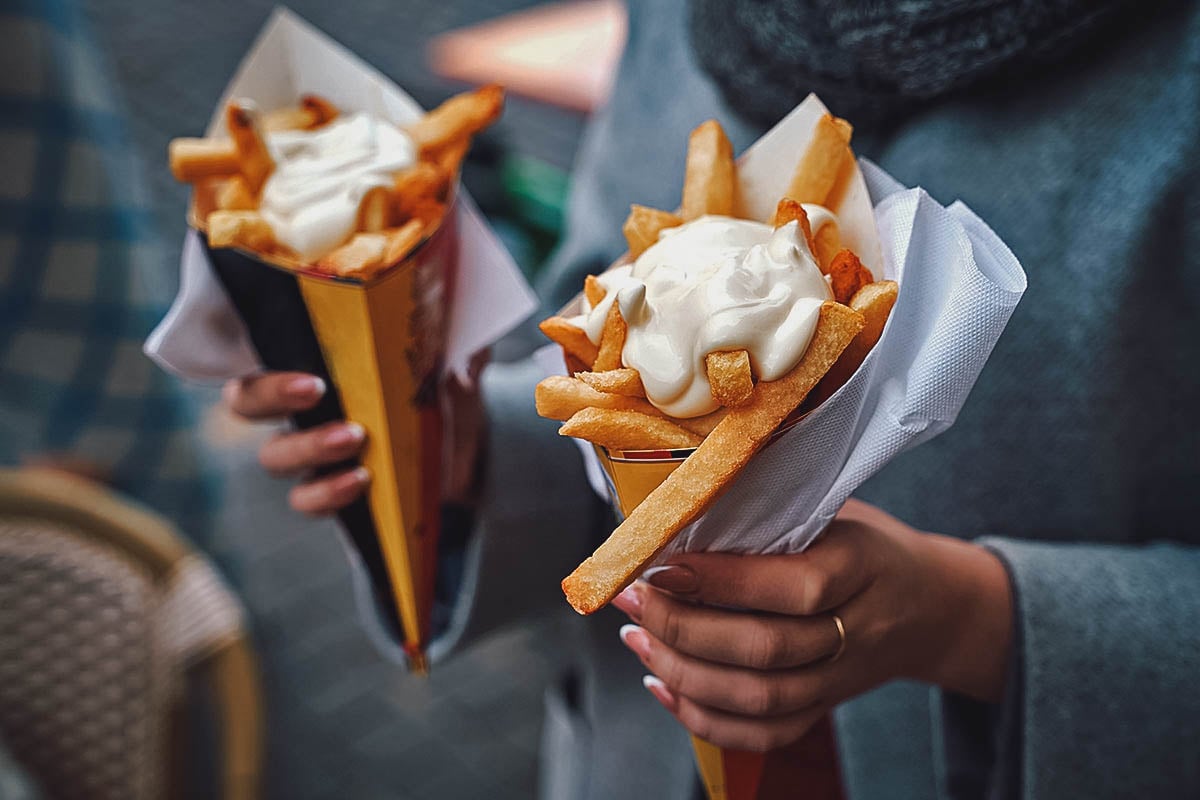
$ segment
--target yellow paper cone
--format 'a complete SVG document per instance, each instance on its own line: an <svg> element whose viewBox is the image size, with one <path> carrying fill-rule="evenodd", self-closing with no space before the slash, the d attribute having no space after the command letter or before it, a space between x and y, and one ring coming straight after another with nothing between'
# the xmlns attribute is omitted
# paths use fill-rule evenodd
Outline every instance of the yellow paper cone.
<svg viewBox="0 0 1200 800"><path fill-rule="evenodd" d="M698 769L709 800L782 800L786 798L802 798L806 800L843 800L843 794L832 727L828 717L824 717L798 742L779 750L763 753L723 749L695 736L691 737ZM613 505L623 517L627 515L688 457L690 450L630 451L620 452L593 445L607 480Z"/></svg>
<svg viewBox="0 0 1200 800"><path fill-rule="evenodd" d="M436 387L440 342L424 341L426 312L422 307L424 273L429 264L418 258L415 263L402 265L371 284L349 283L306 274L298 275L301 293L348 419L360 423L369 435L361 460L372 475L367 499L387 569L408 652L417 671L425 670L423 653L429 634L439 510L441 425Z"/></svg>

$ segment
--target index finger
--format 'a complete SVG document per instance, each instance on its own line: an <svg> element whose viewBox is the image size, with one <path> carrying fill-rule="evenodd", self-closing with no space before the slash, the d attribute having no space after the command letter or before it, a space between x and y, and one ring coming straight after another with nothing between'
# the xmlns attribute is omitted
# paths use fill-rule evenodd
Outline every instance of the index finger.
<svg viewBox="0 0 1200 800"><path fill-rule="evenodd" d="M870 571L859 548L855 547L851 536L837 536L832 526L826 536L806 552L793 555L745 555L721 553L684 554L672 559L668 565L648 571L644 577L651 584L683 598L711 605L800 616L808 616L836 609L856 595L870 582Z"/></svg>
<svg viewBox="0 0 1200 800"><path fill-rule="evenodd" d="M246 418L256 420L278 418L294 412L311 409L326 392L326 382L317 376L298 372L267 372L228 381L223 390L224 398L234 412Z"/></svg>

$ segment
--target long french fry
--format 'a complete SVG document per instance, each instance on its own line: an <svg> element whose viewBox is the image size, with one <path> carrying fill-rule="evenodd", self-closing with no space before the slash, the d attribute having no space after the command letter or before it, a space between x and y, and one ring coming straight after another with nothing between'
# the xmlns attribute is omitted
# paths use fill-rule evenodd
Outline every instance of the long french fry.
<svg viewBox="0 0 1200 800"><path fill-rule="evenodd" d="M270 224L256 211L221 211L213 211L207 218L207 237L210 246L215 248L236 247L261 251L269 251L275 248L277 241Z"/></svg>
<svg viewBox="0 0 1200 800"><path fill-rule="evenodd" d="M599 392L622 395L630 397L645 398L645 389L637 370L630 368L618 368L605 371L591 371L578 373L574 376Z"/></svg>
<svg viewBox="0 0 1200 800"><path fill-rule="evenodd" d="M168 155L171 172L176 179L182 182L194 183L209 177L234 175L240 169L237 152L232 141L223 139L187 138L176 138L170 142Z"/></svg>
<svg viewBox="0 0 1200 800"><path fill-rule="evenodd" d="M868 284L860 289L851 300L850 307L861 314L865 321L863 329L857 334L838 359L805 400L804 407L808 410L813 410L830 397L853 376L880 338L885 325L898 296L898 285L893 281L884 280Z"/></svg>
<svg viewBox="0 0 1200 800"><path fill-rule="evenodd" d="M684 220L691 220L706 214L729 215L733 213L736 182L732 146L720 124L715 120L708 120L692 131L689 140L680 214Z"/></svg>
<svg viewBox="0 0 1200 800"><path fill-rule="evenodd" d="M676 214L635 204L631 208L622 229L629 247L629 255L635 259L651 246L657 242L662 231L683 224L683 219Z"/></svg>
<svg viewBox="0 0 1200 800"><path fill-rule="evenodd" d="M635 411L648 416L666 417L645 399L639 397L599 391L581 380L565 376L551 376L540 382L535 389L535 402L537 413L546 418L565 421L584 408L601 408L613 410Z"/></svg>
<svg viewBox="0 0 1200 800"><path fill-rule="evenodd" d="M618 303L613 302L606 318L596 359L592 366L593 371L601 372L622 367L622 353L628 330L628 327L621 315Z"/></svg>
<svg viewBox="0 0 1200 800"><path fill-rule="evenodd" d="M748 404L730 411L698 448L624 520L609 538L561 584L568 600L579 613L590 614L604 606L636 578L678 532L699 517L724 489L729 486L759 448L814 387L865 323L860 314L840 304L827 302L822 306L817 329L806 353L794 369L779 380L759 383Z"/></svg>
<svg viewBox="0 0 1200 800"><path fill-rule="evenodd" d="M722 406L732 408L742 405L750 398L754 387L750 361L748 352L744 349L730 352L715 352L707 354L705 360L707 376L713 398Z"/></svg>
<svg viewBox="0 0 1200 800"><path fill-rule="evenodd" d="M229 104L226 111L226 124L237 153L239 169L251 192L257 194L275 166L273 160L259 131L253 110L250 106L234 102Z"/></svg>
<svg viewBox="0 0 1200 800"><path fill-rule="evenodd" d="M580 438L611 449L624 450L686 449L698 446L703 439L667 419L637 412L598 408L585 408L576 413L560 427L560 435Z"/></svg>
<svg viewBox="0 0 1200 800"><path fill-rule="evenodd" d="M498 85L493 84L452 97L408 127L408 132L422 153L433 152L453 143L468 138L494 122L502 113L504 102L504 89Z"/></svg>
<svg viewBox="0 0 1200 800"><path fill-rule="evenodd" d="M839 176L843 162L847 155L852 132L851 126L845 121L826 114L819 119L808 148L798 163L786 196L802 203L826 204Z"/></svg>
<svg viewBox="0 0 1200 800"><path fill-rule="evenodd" d="M396 173L392 188L394 212L400 218L407 218L414 215L414 209L427 200L445 201L452 178L450 174L437 165L429 162L421 161L411 167Z"/></svg>
<svg viewBox="0 0 1200 800"><path fill-rule="evenodd" d="M595 361L598 353L598 346L590 341L585 332L580 328L561 317L555 316L542 321L539 325L539 329L550 339L560 345L564 351L580 361L590 370Z"/></svg>

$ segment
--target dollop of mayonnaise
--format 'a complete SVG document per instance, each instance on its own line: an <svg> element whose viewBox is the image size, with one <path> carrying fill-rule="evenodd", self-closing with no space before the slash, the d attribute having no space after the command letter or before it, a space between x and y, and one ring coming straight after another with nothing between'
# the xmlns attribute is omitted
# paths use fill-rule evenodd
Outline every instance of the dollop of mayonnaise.
<svg viewBox="0 0 1200 800"><path fill-rule="evenodd" d="M410 137L390 122L364 113L343 116L316 130L281 131L266 134L266 144L276 164L263 189L260 212L271 226L278 240L306 261L313 261L343 243L355 230L359 206L365 194L372 188L392 185L394 172L414 165L418 153Z"/></svg>
<svg viewBox="0 0 1200 800"><path fill-rule="evenodd" d="M709 352L746 349L759 380L774 381L792 369L805 353L816 328L821 304L833 296L796 221L775 229L766 224L720 216L705 216L667 231L633 263L607 272L598 277L606 292L604 300L573 320L597 344L612 302L617 302L629 329L621 358L625 366L638 369L649 401L665 413L678 418L698 417L716 410L703 361ZM826 211L815 206L810 215Z"/></svg>

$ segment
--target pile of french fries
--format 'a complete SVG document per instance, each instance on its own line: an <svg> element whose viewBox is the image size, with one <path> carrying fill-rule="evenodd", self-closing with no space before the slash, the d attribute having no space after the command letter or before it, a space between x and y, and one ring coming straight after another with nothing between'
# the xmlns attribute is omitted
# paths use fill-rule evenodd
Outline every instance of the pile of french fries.
<svg viewBox="0 0 1200 800"><path fill-rule="evenodd" d="M811 143L796 165L792 181L769 223L776 227L795 221L828 282L834 299L823 303L817 327L805 354L790 372L775 381L758 381L747 350L708 353L705 358L708 382L719 410L700 418L680 419L667 416L648 401L638 372L624 365L621 355L628 330L616 302L611 305L598 345L564 316L545 319L540 329L561 347L571 375L547 378L535 390L538 414L564 422L559 433L583 439L610 450L692 450L685 460L622 523L602 546L562 583L569 602L581 613L594 613L634 580L677 533L700 516L788 417L829 397L855 372L880 337L899 291L895 281L877 281L851 250L842 247L835 216L823 215L814 231L802 203L836 209L853 169L850 124L826 114L818 123ZM731 144L718 122L708 120L690 135L681 203L677 213L634 205L623 227L629 250L626 264L657 242L663 231L704 215L739 216L737 171ZM593 307L605 297L600 281L589 275L583 290L588 307Z"/></svg>
<svg viewBox="0 0 1200 800"><path fill-rule="evenodd" d="M403 129L415 143L419 158L413 166L395 173L392 186L373 189L363 196L357 217L356 231L338 247L308 264L279 242L268 221L258 212L262 191L275 166L264 134L287 130L316 130L338 118L339 108L317 95L303 95L298 106L260 113L251 102L233 101L226 107L225 119L228 138L176 138L169 147L170 168L176 179L193 185L192 224L206 233L211 248L238 247L288 267L313 270L349 278L368 279L403 260L441 224L460 166L474 136L494 122L502 112L505 93L500 86L490 85L451 98Z"/></svg>

